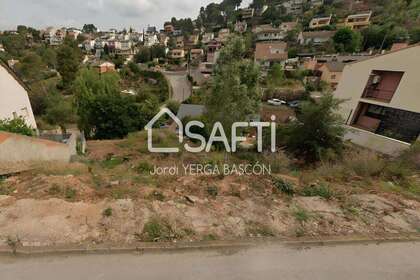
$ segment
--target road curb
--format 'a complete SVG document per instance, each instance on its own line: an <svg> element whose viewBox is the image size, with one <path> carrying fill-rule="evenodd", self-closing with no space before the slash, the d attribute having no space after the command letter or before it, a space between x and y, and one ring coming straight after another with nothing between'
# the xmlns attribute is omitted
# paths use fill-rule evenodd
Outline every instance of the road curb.
<svg viewBox="0 0 420 280"><path fill-rule="evenodd" d="M0 256L33 257L39 256L60 255L121 254L145 254L196 251L227 250L241 250L256 247L261 247L269 245L276 245L295 248L305 247L340 246L359 244L378 244L408 242L420 242L420 234L409 234L405 235L393 235L378 237L361 236L345 237L331 237L307 239L294 239L264 238L233 241L190 242L156 243L139 243L123 245L111 244L95 244L73 245L58 246L38 247L18 247L14 248L8 247L0 247Z"/></svg>

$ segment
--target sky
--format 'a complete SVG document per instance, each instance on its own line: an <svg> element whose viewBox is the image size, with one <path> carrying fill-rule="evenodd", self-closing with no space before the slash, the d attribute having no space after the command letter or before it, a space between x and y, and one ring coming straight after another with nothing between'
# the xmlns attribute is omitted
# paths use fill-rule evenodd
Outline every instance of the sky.
<svg viewBox="0 0 420 280"><path fill-rule="evenodd" d="M7 30L16 29L16 25L24 25L39 28L44 28L49 26L64 27L75 27L80 28L86 23L94 23L99 29L106 30L110 28L117 28L119 29L132 27L136 30L141 30L149 25L162 28L165 21L169 20L173 17L181 18L188 17L195 19L199 12L200 6L205 6L212 2L220 2L220 0L128 0L0 0L0 30ZM251 0L244 0L242 5L247 5Z"/></svg>

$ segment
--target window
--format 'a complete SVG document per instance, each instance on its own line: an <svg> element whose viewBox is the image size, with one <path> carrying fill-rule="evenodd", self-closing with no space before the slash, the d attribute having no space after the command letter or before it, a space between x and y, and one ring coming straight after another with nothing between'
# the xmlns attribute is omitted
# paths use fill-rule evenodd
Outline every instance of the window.
<svg viewBox="0 0 420 280"><path fill-rule="evenodd" d="M420 113L412 112L393 108L365 103L360 103L356 112L353 124L355 127L381 135L409 143L413 142L420 136Z"/></svg>
<svg viewBox="0 0 420 280"><path fill-rule="evenodd" d="M334 80L336 79L336 75L331 75L331 79Z"/></svg>

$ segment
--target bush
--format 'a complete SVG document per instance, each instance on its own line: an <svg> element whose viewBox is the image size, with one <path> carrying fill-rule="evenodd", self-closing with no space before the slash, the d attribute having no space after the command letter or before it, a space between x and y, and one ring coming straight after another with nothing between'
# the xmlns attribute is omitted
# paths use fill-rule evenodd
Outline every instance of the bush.
<svg viewBox="0 0 420 280"><path fill-rule="evenodd" d="M305 186L301 192L301 193L303 196L312 197L318 196L323 198L329 200L333 197L334 193L333 192L328 185L324 184L318 184L320 185L310 186Z"/></svg>
<svg viewBox="0 0 420 280"><path fill-rule="evenodd" d="M112 208L108 208L104 210L102 214L103 214L104 217L111 217L113 213L113 209Z"/></svg>
<svg viewBox="0 0 420 280"><path fill-rule="evenodd" d="M143 161L139 163L136 169L137 172L141 174L145 174L149 173L153 170L153 166L147 162L145 161Z"/></svg>
<svg viewBox="0 0 420 280"><path fill-rule="evenodd" d="M20 118L10 119L0 120L0 131L4 131L28 136L33 136L34 132L32 128L27 125L25 121L22 117L18 117Z"/></svg>
<svg viewBox="0 0 420 280"><path fill-rule="evenodd" d="M295 194L295 188L292 183L286 181L280 178L273 178L273 183L276 189L283 193L287 195L292 196Z"/></svg>
<svg viewBox="0 0 420 280"><path fill-rule="evenodd" d="M284 133L286 140L286 148L296 156L301 158L308 162L315 162L321 160L326 153L330 154L332 151L338 154L342 153L343 145L343 137L345 130L342 125L343 121L340 115L336 111L342 102L336 99L330 94L325 94L318 103L308 102L302 102L301 111L297 116L297 121L291 123L285 128Z"/></svg>
<svg viewBox="0 0 420 280"><path fill-rule="evenodd" d="M180 107L180 103L174 100L171 100L167 102L166 106L170 111L176 115L177 115L178 111Z"/></svg>
<svg viewBox="0 0 420 280"><path fill-rule="evenodd" d="M151 219L144 225L144 226L141 238L144 241L151 242L164 241L168 241L173 240L176 236L175 232L174 231L168 221L165 219L155 217Z"/></svg>

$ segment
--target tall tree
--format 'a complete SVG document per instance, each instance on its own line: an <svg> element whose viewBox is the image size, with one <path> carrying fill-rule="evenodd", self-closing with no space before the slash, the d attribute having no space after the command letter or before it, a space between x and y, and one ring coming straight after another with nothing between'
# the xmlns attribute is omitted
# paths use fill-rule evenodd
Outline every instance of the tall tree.
<svg viewBox="0 0 420 280"><path fill-rule="evenodd" d="M57 54L57 69L60 74L62 78L63 86L65 88L69 88L74 80L78 71L80 62L80 58L76 50L72 47L67 44L64 44L58 49Z"/></svg>
<svg viewBox="0 0 420 280"><path fill-rule="evenodd" d="M249 116L258 113L261 97L258 87L259 74L259 70L252 60L245 59L245 41L240 37L233 37L222 51L216 67L215 74L211 91L206 101L207 113L207 117L210 123L221 122L229 135L231 131L231 127L234 122L246 121Z"/></svg>
<svg viewBox="0 0 420 280"><path fill-rule="evenodd" d="M358 31L354 31L347 27L338 30L334 36L333 39L335 46L336 50L340 52L352 52L359 51L361 47L362 40L362 36L361 35Z"/></svg>

